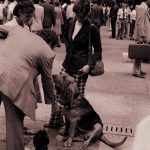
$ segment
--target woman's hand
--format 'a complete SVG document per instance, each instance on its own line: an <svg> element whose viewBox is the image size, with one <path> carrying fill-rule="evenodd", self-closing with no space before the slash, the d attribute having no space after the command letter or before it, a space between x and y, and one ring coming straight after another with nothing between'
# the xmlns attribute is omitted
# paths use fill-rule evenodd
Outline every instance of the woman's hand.
<svg viewBox="0 0 150 150"><path fill-rule="evenodd" d="M90 66L89 65L85 65L84 67L79 70L79 72L85 73L89 73L90 69Z"/></svg>

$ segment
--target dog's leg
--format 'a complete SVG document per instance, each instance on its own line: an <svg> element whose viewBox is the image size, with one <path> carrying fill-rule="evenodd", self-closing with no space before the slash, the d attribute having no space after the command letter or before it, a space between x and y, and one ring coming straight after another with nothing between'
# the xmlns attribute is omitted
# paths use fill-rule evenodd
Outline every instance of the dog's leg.
<svg viewBox="0 0 150 150"><path fill-rule="evenodd" d="M64 142L64 146L67 147L71 147L72 143L75 133L75 131L78 119L76 118L71 118L70 121L70 126L68 134L69 133L68 139Z"/></svg>
<svg viewBox="0 0 150 150"><path fill-rule="evenodd" d="M70 123L68 119L67 118L66 116L65 118L65 123L64 127L59 130L59 135L64 136L68 135L68 131L67 131L70 127Z"/></svg>
<svg viewBox="0 0 150 150"><path fill-rule="evenodd" d="M103 128L102 128L101 124L98 123L94 125L94 129L90 132L89 131L88 138L83 144L83 149L87 149L88 146L94 138L99 138L102 133Z"/></svg>

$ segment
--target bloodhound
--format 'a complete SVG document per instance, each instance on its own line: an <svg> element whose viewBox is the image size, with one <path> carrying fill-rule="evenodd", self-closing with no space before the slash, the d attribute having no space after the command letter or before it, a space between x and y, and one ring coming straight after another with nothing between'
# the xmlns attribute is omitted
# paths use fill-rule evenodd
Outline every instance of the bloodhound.
<svg viewBox="0 0 150 150"><path fill-rule="evenodd" d="M101 141L107 145L113 148L117 147L121 145L126 141L127 137L126 137L118 143L114 143L108 140L103 134L103 124L100 117L95 111L86 98L82 97L80 97L77 86L74 80L74 78L66 74L62 74L64 75L53 75L53 79L56 89L56 90L60 96L60 100L59 105L62 106L64 115L65 117L65 127L59 134L67 137L67 138L64 142L64 146L67 147L71 147L73 141L76 135L76 134L84 139L83 148L84 149L86 149L91 142L96 139L100 140Z"/></svg>

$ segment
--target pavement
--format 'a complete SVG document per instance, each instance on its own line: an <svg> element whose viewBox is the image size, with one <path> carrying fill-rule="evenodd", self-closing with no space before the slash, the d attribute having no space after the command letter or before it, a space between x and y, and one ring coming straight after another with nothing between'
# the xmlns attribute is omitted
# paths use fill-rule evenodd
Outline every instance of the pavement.
<svg viewBox="0 0 150 150"><path fill-rule="evenodd" d="M125 62L121 54L128 51L128 45L135 42L126 39L122 40L109 39L111 32L107 31L107 27L101 27L101 34L103 53L103 59L105 67L105 75L98 77L89 77L85 93L87 98L93 107L101 117L104 123L104 132L106 137L115 142L121 140L124 136L128 136L127 141L123 145L118 148L118 150L132 150L132 144L137 124L144 118L150 114L150 68L150 64L142 64L143 70L147 72L146 79L137 78L132 76L132 70L133 64L131 60ZM33 121L29 118L25 117L25 125L30 128L36 130L43 129L43 124L49 120L51 109L51 105L46 105L44 103L38 104L38 108L36 111L36 121ZM3 104L0 108L0 150L6 150L6 141L5 118ZM47 129L48 134L50 139L49 150L58 150L63 149L63 143L56 140L56 136L58 132L58 129ZM64 45L62 43L61 48L55 48L56 58L54 64L54 73L59 73L63 59L64 59L65 51ZM99 141L94 143L89 146L88 150L114 150ZM26 141L28 146L31 150L35 150L32 143L32 136L25 136ZM82 144L83 143L73 143L71 150L79 150Z"/></svg>

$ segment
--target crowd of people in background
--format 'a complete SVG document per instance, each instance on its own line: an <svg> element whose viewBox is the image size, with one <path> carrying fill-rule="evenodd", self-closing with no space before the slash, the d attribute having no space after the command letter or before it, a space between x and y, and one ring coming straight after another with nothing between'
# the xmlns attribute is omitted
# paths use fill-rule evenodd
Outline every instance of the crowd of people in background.
<svg viewBox="0 0 150 150"><path fill-rule="evenodd" d="M122 40L126 38L133 40L135 39L134 34L135 25L136 17L136 10L138 7L138 5L129 5L127 0L125 0L121 3L119 4L114 0L107 2L107 1L102 3L102 1L98 0L91 0L91 12L90 14L91 22L95 24L100 28L100 26L108 26L108 30L111 30L112 33L110 37L118 40L120 39ZM59 42L57 46L60 47L63 40L64 25L66 24L68 20L75 17L75 15L72 9L74 4L75 0L52 0L54 1L46 0L33 0L34 5L36 10L35 9L35 14L32 20L32 24L31 29L33 31L39 30L43 28L53 28L59 37ZM13 10L15 6L19 0L1 0L0 3L0 24L4 24L9 21L13 19Z"/></svg>

